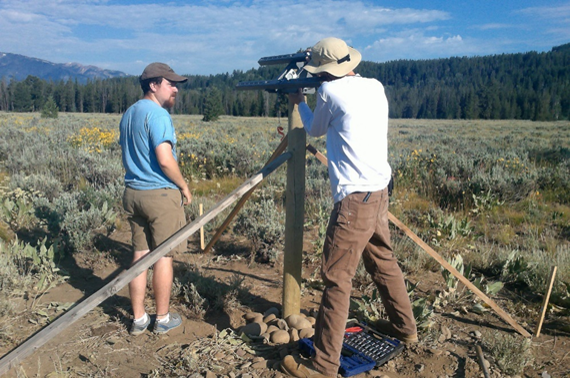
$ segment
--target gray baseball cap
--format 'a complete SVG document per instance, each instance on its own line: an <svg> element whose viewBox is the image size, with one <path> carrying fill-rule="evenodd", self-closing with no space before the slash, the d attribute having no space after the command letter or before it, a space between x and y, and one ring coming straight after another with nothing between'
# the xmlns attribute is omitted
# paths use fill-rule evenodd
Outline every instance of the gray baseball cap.
<svg viewBox="0 0 570 378"><path fill-rule="evenodd" d="M148 65L144 70L141 76L140 75L140 80L145 80L153 78L162 77L172 82L184 82L188 80L187 78L179 75L175 73L173 69L166 64L157 62Z"/></svg>

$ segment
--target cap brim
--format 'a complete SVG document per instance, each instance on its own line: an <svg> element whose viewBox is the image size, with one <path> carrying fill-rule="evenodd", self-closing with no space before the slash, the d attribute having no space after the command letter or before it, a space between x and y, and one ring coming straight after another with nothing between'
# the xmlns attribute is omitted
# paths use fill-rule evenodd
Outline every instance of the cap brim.
<svg viewBox="0 0 570 378"><path fill-rule="evenodd" d="M172 73L173 74L166 75L163 77L172 82L185 82L189 79L188 78Z"/></svg>

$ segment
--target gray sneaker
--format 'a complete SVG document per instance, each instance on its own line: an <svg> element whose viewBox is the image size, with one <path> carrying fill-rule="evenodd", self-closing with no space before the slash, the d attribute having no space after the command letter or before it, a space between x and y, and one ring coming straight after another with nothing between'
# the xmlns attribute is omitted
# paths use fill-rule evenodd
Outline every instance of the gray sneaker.
<svg viewBox="0 0 570 378"><path fill-rule="evenodd" d="M149 326L151 321L150 316L147 316L147 320L145 323L141 324L137 324L133 321L130 331L130 335L136 336L142 334Z"/></svg>
<svg viewBox="0 0 570 378"><path fill-rule="evenodd" d="M182 320L179 314L175 313L170 313L170 318L168 322L167 323L163 323L156 321L155 320L153 333L162 334L166 333L182 324Z"/></svg>

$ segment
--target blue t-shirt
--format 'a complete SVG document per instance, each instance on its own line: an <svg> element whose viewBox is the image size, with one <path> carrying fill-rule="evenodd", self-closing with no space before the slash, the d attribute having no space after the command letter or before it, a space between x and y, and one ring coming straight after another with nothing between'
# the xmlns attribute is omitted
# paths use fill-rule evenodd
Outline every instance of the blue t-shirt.
<svg viewBox="0 0 570 378"><path fill-rule="evenodd" d="M137 190L148 190L166 188L178 189L176 185L164 174L158 163L155 150L161 143L167 142L171 144L173 155L176 161L176 139L175 132L171 117L167 110L150 100L143 99L130 106L123 116L120 123L120 143L122 150L122 160L126 171L125 178L125 186Z"/></svg>

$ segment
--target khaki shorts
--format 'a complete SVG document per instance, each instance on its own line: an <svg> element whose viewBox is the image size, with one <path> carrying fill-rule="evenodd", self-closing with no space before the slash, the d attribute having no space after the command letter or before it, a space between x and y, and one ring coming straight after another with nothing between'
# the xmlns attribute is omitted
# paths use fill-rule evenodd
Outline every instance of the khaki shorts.
<svg viewBox="0 0 570 378"><path fill-rule="evenodd" d="M180 191L175 189L137 190L126 187L123 198L123 206L127 214L132 233L132 244L135 251L153 250L159 245L169 238L176 232L186 225L186 221L183 204L183 197ZM174 252L184 252L187 248L187 243L183 242L171 250L166 256L170 256Z"/></svg>

